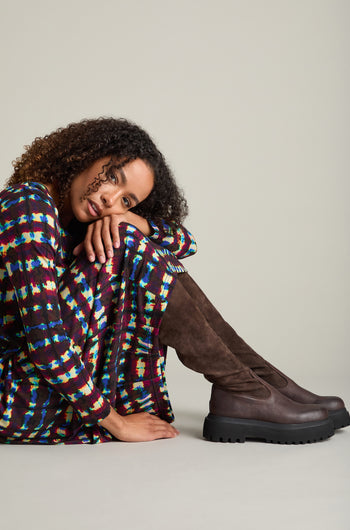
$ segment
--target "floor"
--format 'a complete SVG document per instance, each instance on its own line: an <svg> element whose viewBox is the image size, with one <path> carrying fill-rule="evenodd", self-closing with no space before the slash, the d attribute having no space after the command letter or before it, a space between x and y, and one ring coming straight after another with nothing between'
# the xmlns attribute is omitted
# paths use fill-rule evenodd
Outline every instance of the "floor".
<svg viewBox="0 0 350 530"><path fill-rule="evenodd" d="M204 441L201 435L203 419L207 412L209 385L196 374L185 371L180 383L177 375L173 378L170 367L168 377L169 387L176 416L176 426L182 432L176 439L134 444L128 443L109 443L96 446L0 446L0 457L2 465L0 488L2 529L17 530L22 528L41 530L86 530L109 527L127 530L193 529L226 528L302 530L350 530L348 503L350 496L350 428L340 430L329 440L310 445L284 446L251 441L243 444L223 444ZM336 381L337 392L350 403L348 381Z"/></svg>

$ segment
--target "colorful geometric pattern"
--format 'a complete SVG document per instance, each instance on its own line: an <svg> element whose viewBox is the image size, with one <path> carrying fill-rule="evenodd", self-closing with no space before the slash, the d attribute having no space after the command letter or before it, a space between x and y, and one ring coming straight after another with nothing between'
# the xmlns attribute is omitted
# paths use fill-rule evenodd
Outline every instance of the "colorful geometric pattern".
<svg viewBox="0 0 350 530"><path fill-rule="evenodd" d="M120 224L121 246L105 264L88 262L84 253L75 258L71 252L77 242L72 234L60 226L58 212L44 184L31 182L7 188L0 193L0 443L101 443L115 438L97 422L108 415L111 405L121 414L145 411L155 414L168 421L173 419L164 373L166 349L158 340L160 322L177 273L186 271L178 260L194 253L197 247L191 234L182 226L174 228L165 223L151 223L154 233L148 239L135 226Z"/></svg>

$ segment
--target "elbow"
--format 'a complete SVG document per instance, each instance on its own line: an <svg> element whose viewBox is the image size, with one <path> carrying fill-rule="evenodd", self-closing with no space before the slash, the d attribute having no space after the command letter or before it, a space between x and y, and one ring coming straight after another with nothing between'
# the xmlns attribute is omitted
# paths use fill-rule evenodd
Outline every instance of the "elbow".
<svg viewBox="0 0 350 530"><path fill-rule="evenodd" d="M197 244L194 238L192 237L189 244L186 249L181 249L177 256L178 259L182 259L193 255L197 252Z"/></svg>

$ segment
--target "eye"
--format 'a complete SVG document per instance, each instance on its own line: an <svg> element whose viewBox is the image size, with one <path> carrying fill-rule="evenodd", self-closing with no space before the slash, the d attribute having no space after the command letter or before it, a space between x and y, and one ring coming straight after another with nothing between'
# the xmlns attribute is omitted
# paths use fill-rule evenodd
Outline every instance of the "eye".
<svg viewBox="0 0 350 530"><path fill-rule="evenodd" d="M130 208L131 206L130 200L126 197L122 197L122 200L123 204L126 208Z"/></svg>
<svg viewBox="0 0 350 530"><path fill-rule="evenodd" d="M118 176L115 170L111 169L111 171L110 171L108 176L110 181L111 181L115 184L119 183L118 182Z"/></svg>

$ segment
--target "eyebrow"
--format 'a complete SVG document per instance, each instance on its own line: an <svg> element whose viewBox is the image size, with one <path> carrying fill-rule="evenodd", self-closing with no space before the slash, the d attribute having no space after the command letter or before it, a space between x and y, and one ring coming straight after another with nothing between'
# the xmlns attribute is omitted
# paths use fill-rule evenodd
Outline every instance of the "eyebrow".
<svg viewBox="0 0 350 530"><path fill-rule="evenodd" d="M125 185L127 184L127 179L124 171L122 167L118 169L120 170L119 171L121 176L122 184ZM129 195L133 200L136 204L136 205L140 203L140 202L134 193L129 193Z"/></svg>

